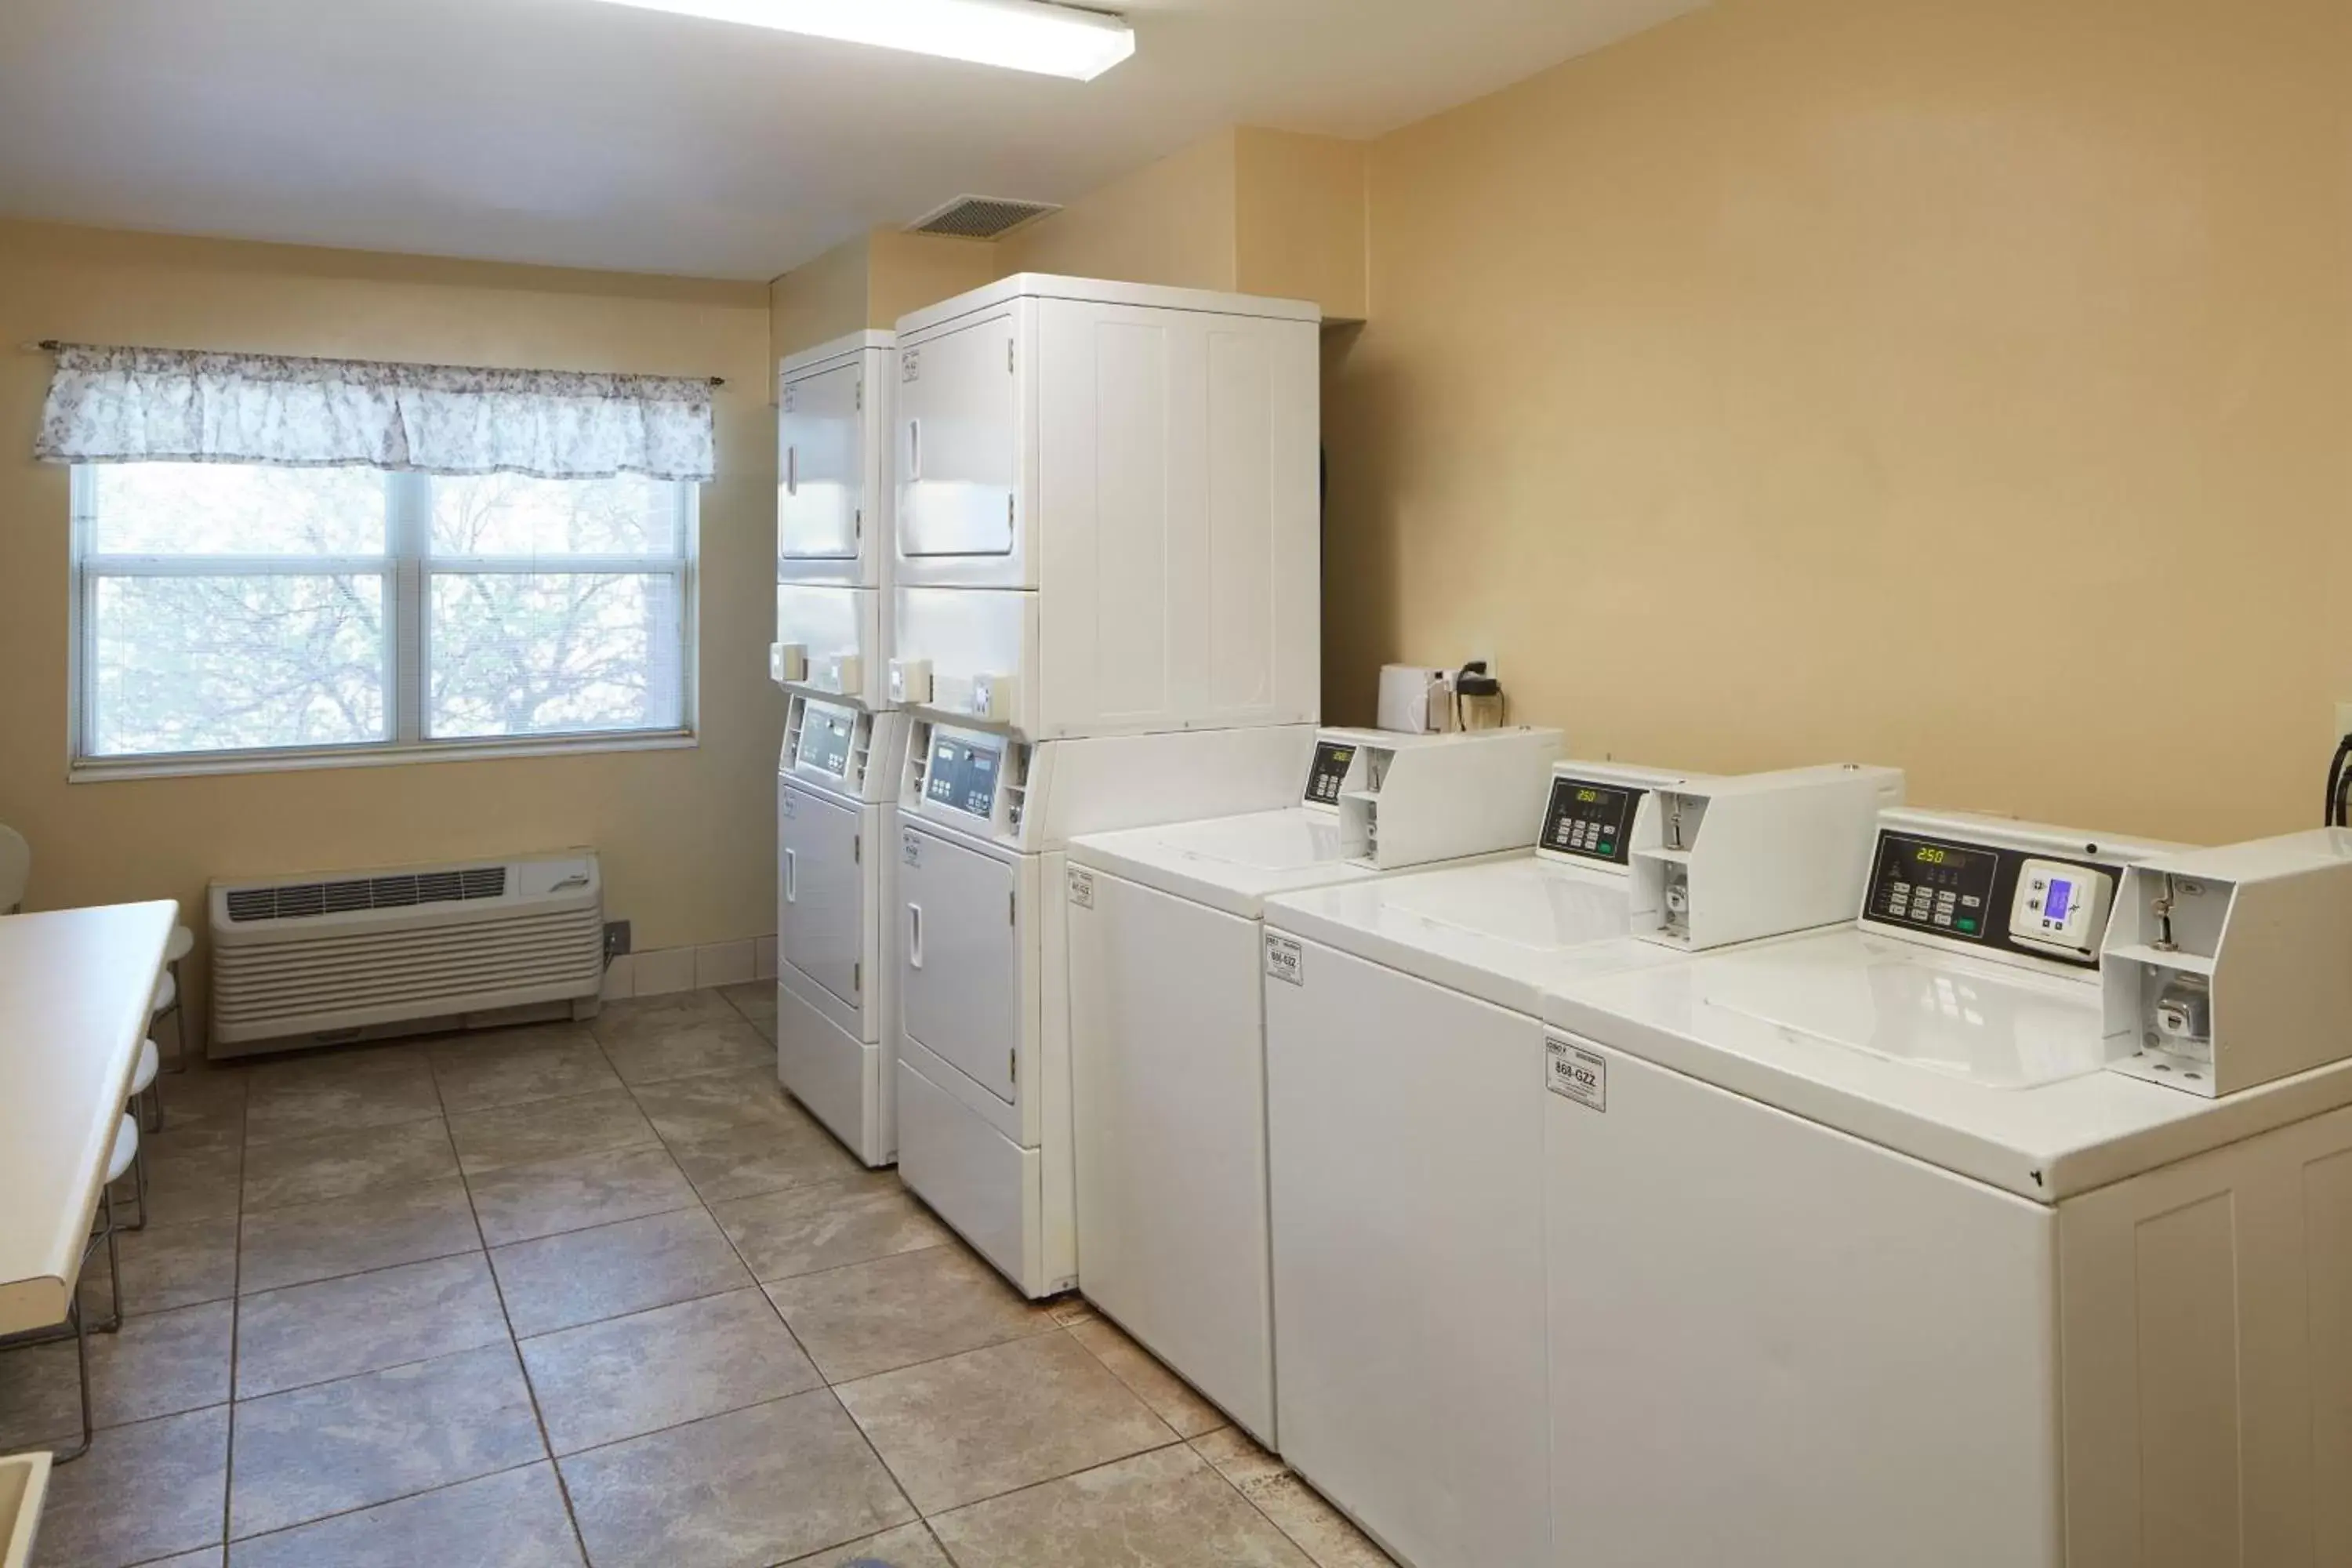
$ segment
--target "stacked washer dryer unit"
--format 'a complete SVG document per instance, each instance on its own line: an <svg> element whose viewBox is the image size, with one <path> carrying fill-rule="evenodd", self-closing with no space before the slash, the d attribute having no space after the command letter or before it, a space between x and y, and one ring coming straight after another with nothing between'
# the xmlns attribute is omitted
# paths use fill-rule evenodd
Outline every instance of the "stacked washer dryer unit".
<svg viewBox="0 0 2352 1568"><path fill-rule="evenodd" d="M869 1166L895 1159L894 1075L888 1071L887 897L895 847L893 828L908 719L887 694L887 634L892 610L891 396L898 374L893 333L862 332L787 359L780 365L777 631L770 671L790 698L778 792L778 1072L781 1082Z"/></svg>
<svg viewBox="0 0 2352 1568"><path fill-rule="evenodd" d="M1875 814L1902 794L1898 771L1843 765L1709 781L1605 764L1566 763L1557 770L1535 857L1283 895L1267 900L1265 1014L1279 1436L1285 1458L1403 1562L1419 1568L1538 1563L1549 1561L1542 1090L1548 1073L1575 1080L1581 1063L1549 1054L1540 1015L1546 985L1565 972L1675 963L1689 948L1743 942L1850 919L1864 877Z"/></svg>
<svg viewBox="0 0 2352 1568"><path fill-rule="evenodd" d="M1282 810L1089 837L1070 847L1069 975L1076 1114L1079 1286L1087 1297L1267 1446L1276 1445L1272 1289L1266 1160L1261 917L1266 896L1530 845L1561 739L1559 731L1524 729L1435 736L1324 731L1296 805Z"/></svg>
<svg viewBox="0 0 2352 1568"><path fill-rule="evenodd" d="M2207 1568L2220 1563L2313 1568L2352 1562L2352 840L2336 832L2194 852L1978 817L1887 814L1858 919L1842 930L1560 986L1545 1008L1558 1046L1588 1066L1591 1089L1526 1096L1544 1115L1555 1565L1741 1563L1762 1568L1900 1563L1922 1568Z"/></svg>
<svg viewBox="0 0 2352 1568"><path fill-rule="evenodd" d="M1309 761L1319 705L1318 315L1312 305L1023 274L900 321L896 445L899 470L892 691L916 711L901 792L895 919L900 1169L908 1184L1026 1294L1042 1298L1076 1282L1067 1008L1066 846L1077 834L1276 807L1293 798Z"/></svg>

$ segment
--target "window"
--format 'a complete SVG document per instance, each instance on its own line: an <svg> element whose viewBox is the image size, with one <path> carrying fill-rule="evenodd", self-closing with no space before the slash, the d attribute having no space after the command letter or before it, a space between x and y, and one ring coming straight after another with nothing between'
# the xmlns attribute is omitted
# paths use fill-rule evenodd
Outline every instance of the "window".
<svg viewBox="0 0 2352 1568"><path fill-rule="evenodd" d="M90 770L316 761L499 747L675 741L691 734L696 485L635 478L549 480L506 475L453 479L357 468L140 462L83 466L75 469L76 767Z"/></svg>

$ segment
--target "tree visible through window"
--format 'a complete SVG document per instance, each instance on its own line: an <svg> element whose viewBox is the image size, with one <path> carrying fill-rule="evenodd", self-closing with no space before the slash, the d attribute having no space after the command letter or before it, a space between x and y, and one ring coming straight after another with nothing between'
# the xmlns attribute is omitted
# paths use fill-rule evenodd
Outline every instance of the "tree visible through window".
<svg viewBox="0 0 2352 1568"><path fill-rule="evenodd" d="M93 761L259 752L383 748L631 732L674 733L688 729L695 490L692 485L637 479L547 480L521 477L439 478L365 470L129 462L76 471L80 759Z"/></svg>

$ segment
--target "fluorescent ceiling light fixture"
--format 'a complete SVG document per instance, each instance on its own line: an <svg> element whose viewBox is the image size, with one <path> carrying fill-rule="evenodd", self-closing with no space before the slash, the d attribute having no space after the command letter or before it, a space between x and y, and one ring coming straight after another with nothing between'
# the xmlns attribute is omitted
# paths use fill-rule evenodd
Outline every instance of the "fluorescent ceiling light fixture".
<svg viewBox="0 0 2352 1568"><path fill-rule="evenodd" d="M1120 17L1037 0L608 0L614 4L1088 81L1128 58L1134 51L1133 29Z"/></svg>

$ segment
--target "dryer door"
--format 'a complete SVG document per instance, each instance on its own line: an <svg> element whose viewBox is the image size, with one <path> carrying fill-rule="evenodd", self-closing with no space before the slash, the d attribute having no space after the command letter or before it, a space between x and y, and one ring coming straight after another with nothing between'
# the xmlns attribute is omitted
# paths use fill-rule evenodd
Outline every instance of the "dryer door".
<svg viewBox="0 0 2352 1568"><path fill-rule="evenodd" d="M860 553L866 497L863 493L861 379L864 374L863 361L853 361L786 384L783 393L786 406L779 415L778 550L781 562L855 560Z"/></svg>
<svg viewBox="0 0 2352 1568"><path fill-rule="evenodd" d="M901 833L896 941L905 1033L1007 1104L1013 1103L1023 959L1014 865L908 826Z"/></svg>
<svg viewBox="0 0 2352 1568"><path fill-rule="evenodd" d="M901 378L898 392L898 548L910 563L928 557L1012 557L1016 550L1013 507L1019 402L1012 357L1016 318L1010 312L974 322L901 350Z"/></svg>
<svg viewBox="0 0 2352 1568"><path fill-rule="evenodd" d="M860 972L866 917L859 813L822 797L785 786L780 801L778 954L850 1006L861 1006L864 977Z"/></svg>

